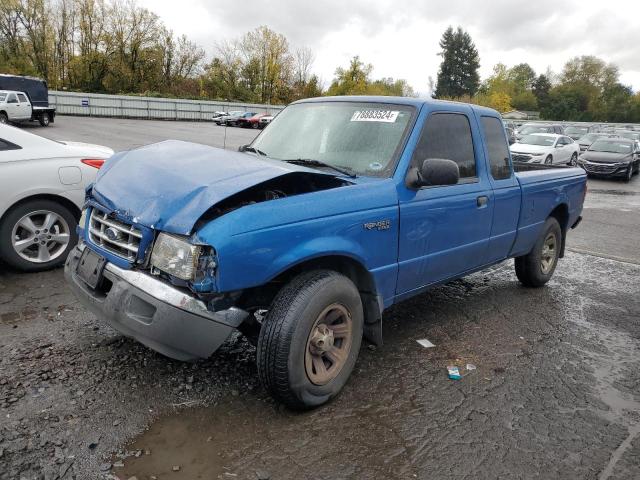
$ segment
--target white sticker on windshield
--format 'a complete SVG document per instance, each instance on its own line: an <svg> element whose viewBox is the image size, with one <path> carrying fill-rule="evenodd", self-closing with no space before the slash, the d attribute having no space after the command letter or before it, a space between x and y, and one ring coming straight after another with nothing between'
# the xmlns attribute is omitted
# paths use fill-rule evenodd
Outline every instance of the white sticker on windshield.
<svg viewBox="0 0 640 480"><path fill-rule="evenodd" d="M351 119L352 122L356 121L361 122L379 122L394 123L399 115L399 111L379 110L365 110L361 111L355 111L352 116Z"/></svg>

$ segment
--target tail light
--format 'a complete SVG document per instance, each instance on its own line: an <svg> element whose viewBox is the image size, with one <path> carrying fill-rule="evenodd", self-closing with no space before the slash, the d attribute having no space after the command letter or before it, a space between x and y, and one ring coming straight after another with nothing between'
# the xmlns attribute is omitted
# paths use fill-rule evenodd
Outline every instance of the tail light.
<svg viewBox="0 0 640 480"><path fill-rule="evenodd" d="M101 168L105 161L105 159L82 159L81 162L85 164L94 168L99 169Z"/></svg>

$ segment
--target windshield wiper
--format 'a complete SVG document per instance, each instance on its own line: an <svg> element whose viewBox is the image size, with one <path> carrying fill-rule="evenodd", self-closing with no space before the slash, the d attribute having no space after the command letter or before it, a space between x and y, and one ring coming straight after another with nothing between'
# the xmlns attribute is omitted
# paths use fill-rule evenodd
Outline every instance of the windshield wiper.
<svg viewBox="0 0 640 480"><path fill-rule="evenodd" d="M247 145L243 145L240 149L241 152L250 152L255 153L259 155L267 157L268 155L264 152L254 147Z"/></svg>
<svg viewBox="0 0 640 480"><path fill-rule="evenodd" d="M284 162L294 164L305 166L315 167L324 167L329 168L333 170L348 176L351 178L356 178L357 176L352 170L347 167L340 167L332 165L328 163L313 159L307 159L299 158L297 159L293 159L283 160Z"/></svg>

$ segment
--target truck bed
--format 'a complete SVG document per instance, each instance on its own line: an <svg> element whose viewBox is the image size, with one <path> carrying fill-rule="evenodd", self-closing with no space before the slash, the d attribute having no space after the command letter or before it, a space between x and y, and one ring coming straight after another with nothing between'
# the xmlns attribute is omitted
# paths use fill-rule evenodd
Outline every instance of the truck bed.
<svg viewBox="0 0 640 480"><path fill-rule="evenodd" d="M568 229L576 222L581 213L583 201L586 189L586 175L583 169L575 167L552 165L529 164L523 169L519 169L523 164L514 165L516 176L522 190L520 216L518 224L518 234L512 250L511 256L516 256L528 253L538 237L546 219L555 206L559 205L561 209L559 213L565 220L563 228Z"/></svg>

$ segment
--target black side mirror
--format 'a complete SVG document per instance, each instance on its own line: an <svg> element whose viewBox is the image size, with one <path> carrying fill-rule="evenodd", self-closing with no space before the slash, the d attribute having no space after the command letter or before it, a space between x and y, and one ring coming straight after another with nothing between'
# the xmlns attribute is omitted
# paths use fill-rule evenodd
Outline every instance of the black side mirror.
<svg viewBox="0 0 640 480"><path fill-rule="evenodd" d="M452 160L446 159L437 159L433 158L424 160L420 168L412 168L409 173L407 179L407 185L411 188L419 188L425 186L435 186L454 185L458 183L460 177L458 164Z"/></svg>

